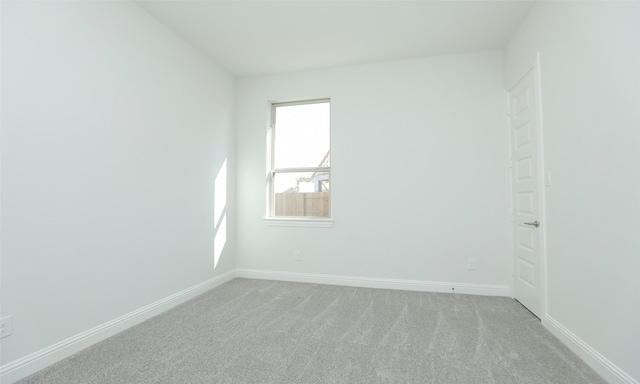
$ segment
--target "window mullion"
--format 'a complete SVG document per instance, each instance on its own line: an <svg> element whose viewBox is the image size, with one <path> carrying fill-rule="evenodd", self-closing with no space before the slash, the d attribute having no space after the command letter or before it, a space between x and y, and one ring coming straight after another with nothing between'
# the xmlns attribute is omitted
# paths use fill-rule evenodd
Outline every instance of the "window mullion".
<svg viewBox="0 0 640 384"><path fill-rule="evenodd" d="M298 173L321 172L328 172L330 171L330 167L305 167L301 168L284 168L272 169L272 174L281 173Z"/></svg>

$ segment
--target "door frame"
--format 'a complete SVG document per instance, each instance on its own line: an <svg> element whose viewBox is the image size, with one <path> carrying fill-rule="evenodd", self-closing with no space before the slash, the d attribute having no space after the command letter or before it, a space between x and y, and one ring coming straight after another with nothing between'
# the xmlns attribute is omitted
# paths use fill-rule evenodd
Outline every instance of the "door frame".
<svg viewBox="0 0 640 384"><path fill-rule="evenodd" d="M518 77L506 86L507 98L507 148L506 152L507 172L507 204L509 213L507 219L508 226L509 271L511 275L509 281L510 297L515 299L515 258L513 234L516 224L514 219L512 167L513 167L512 150L511 104L510 97L511 92L518 83L531 72L533 73L534 96L536 100L537 108L536 115L538 126L536 131L537 139L536 155L538 159L537 164L538 180L539 220L541 224L539 228L539 242L540 258L539 263L540 285L540 320L544 323L548 312L547 307L548 302L547 271L547 252L546 229L547 225L546 214L546 202L545 191L546 187L543 131L540 62L540 55L538 51L530 64L520 72Z"/></svg>

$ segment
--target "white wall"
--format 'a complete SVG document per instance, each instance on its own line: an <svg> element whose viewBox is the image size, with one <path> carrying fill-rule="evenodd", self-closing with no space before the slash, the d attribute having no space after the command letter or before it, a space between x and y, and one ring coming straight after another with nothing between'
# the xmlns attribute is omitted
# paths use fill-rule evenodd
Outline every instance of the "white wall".
<svg viewBox="0 0 640 384"><path fill-rule="evenodd" d="M548 273L549 287L547 327L558 323L631 380L640 380L640 203L639 3L538 3L506 47L504 75L502 53L497 51L359 66L239 80L235 99L235 81L130 2L2 2L2 173L1 316L14 315L14 335L1 340L1 366L234 268L236 246L238 268L285 272L505 286L510 284L505 160L506 108L503 74L512 85L539 50L541 54L546 167L553 172L554 185L547 189ZM317 98L332 98L333 229L266 227L262 220L265 210L265 143L270 102ZM213 269L218 224L215 178L226 159L228 164L226 189L227 241L218 265ZM464 263L469 256L477 259L478 270L467 271ZM237 120L237 169L235 165L234 115ZM292 250L302 250L302 262L292 261ZM237 173L238 221L234 218Z"/></svg>
<svg viewBox="0 0 640 384"><path fill-rule="evenodd" d="M509 282L505 152L506 148L506 94L504 90L501 51L479 53L376 64L238 80L237 94L238 178L238 268L301 273L508 286ZM332 141L332 214L336 224L332 229L265 227L266 136L269 118L269 102L307 99L331 97ZM466 270L466 258L477 258L477 271ZM302 262L293 262L293 250L302 251Z"/></svg>
<svg viewBox="0 0 640 384"><path fill-rule="evenodd" d="M1 341L3 365L235 268L234 173L234 143L235 81L131 2L2 2L2 316L13 315L13 335ZM225 249L214 270L214 185L215 177L226 159L229 167L227 188L228 231Z"/></svg>
<svg viewBox="0 0 640 384"><path fill-rule="evenodd" d="M546 188L548 253L548 317L568 330L603 358L622 371L617 374L625 380L640 381L640 202L640 2L538 2L516 34L512 37L505 51L507 82L512 85L532 61L536 51L540 51L543 119L546 169L552 171L553 186ZM599 368L601 374L612 380L610 373Z"/></svg>

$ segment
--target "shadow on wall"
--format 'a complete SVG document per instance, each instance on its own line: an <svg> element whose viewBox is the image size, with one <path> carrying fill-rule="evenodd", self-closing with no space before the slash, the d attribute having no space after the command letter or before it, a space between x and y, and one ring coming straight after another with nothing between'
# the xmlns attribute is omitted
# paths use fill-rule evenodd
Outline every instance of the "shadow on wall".
<svg viewBox="0 0 640 384"><path fill-rule="evenodd" d="M227 238L226 227L226 214L227 192L227 160L225 159L215 179L214 192L214 270L218 263L225 246Z"/></svg>

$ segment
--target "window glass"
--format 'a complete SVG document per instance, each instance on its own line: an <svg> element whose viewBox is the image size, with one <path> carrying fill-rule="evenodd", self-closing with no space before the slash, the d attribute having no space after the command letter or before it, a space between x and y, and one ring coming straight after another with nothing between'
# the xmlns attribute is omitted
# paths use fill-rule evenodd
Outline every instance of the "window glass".
<svg viewBox="0 0 640 384"><path fill-rule="evenodd" d="M279 217L330 217L330 104L328 100L273 105L272 150L270 186L270 216Z"/></svg>
<svg viewBox="0 0 640 384"><path fill-rule="evenodd" d="M274 169L309 167L319 167L330 150L330 123L329 102L321 103L281 106L276 106L275 126L274 161Z"/></svg>

